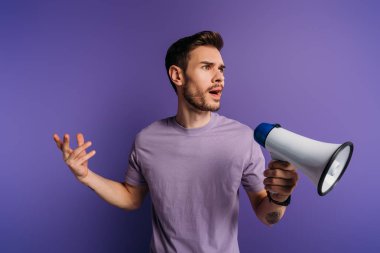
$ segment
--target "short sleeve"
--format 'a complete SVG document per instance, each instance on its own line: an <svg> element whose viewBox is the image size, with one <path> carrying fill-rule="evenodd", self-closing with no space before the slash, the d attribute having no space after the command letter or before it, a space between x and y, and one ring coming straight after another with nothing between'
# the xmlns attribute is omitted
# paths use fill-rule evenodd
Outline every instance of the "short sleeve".
<svg viewBox="0 0 380 253"><path fill-rule="evenodd" d="M134 143L132 147L129 155L129 159L128 168L126 174L126 181L127 183L135 186L140 185L145 185L146 181L142 173L141 167L138 161L136 148Z"/></svg>
<svg viewBox="0 0 380 253"><path fill-rule="evenodd" d="M251 151L250 149L249 161L245 164L247 164L243 171L242 180L242 184L245 190L251 192L256 192L260 191L264 189L264 185L263 183L264 177L263 173L265 169L265 159L262 152L260 147L252 138Z"/></svg>

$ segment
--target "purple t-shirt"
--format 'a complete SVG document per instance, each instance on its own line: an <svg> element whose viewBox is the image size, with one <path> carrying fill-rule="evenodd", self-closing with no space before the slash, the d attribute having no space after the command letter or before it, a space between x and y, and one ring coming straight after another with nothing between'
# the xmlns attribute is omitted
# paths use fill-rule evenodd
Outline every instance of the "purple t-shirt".
<svg viewBox="0 0 380 253"><path fill-rule="evenodd" d="M239 248L237 239L239 203L239 187L241 183L246 191L256 192L264 189L263 181L264 159L259 145L254 141L252 129L241 123L212 112L210 122L203 127L187 129L177 123L174 116L157 121L140 131L137 135L129 157L129 165L126 175L126 182L132 185L147 185L151 196L152 204L152 219L153 233L151 243L151 252L198 252L239 253Z"/></svg>

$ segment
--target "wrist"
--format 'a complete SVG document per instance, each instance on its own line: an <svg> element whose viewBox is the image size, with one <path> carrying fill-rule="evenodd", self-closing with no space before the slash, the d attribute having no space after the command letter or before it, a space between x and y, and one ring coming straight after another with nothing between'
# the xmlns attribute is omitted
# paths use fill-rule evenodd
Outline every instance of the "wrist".
<svg viewBox="0 0 380 253"><path fill-rule="evenodd" d="M89 180L91 176L92 172L88 169L86 174L81 176L76 176L77 180L83 184L88 186L89 184Z"/></svg>
<svg viewBox="0 0 380 253"><path fill-rule="evenodd" d="M274 199L273 196L269 191L267 191L267 195L269 200L269 202L282 206L288 206L290 203L291 199L291 195L282 195L281 199L280 197L279 199L277 195Z"/></svg>

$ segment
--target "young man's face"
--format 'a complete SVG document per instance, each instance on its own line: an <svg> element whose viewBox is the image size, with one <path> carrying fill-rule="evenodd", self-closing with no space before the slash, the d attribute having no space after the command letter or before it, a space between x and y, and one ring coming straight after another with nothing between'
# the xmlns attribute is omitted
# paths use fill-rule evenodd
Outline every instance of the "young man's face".
<svg viewBox="0 0 380 253"><path fill-rule="evenodd" d="M185 83L183 89L184 98L187 102L198 110L207 111L217 111L220 107L220 102L222 91L224 87L224 64L220 52L215 47L207 46L199 46L190 52L188 64L185 74Z"/></svg>

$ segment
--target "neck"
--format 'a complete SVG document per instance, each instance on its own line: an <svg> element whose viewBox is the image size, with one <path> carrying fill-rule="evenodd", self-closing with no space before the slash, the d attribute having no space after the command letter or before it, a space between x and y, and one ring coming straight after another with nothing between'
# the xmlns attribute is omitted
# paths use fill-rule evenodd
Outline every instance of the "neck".
<svg viewBox="0 0 380 253"><path fill-rule="evenodd" d="M175 118L178 124L179 124L185 128L198 128L204 126L208 124L211 118L211 112L209 111L202 111L194 108L190 105L186 106L181 106L180 102L178 105L178 110Z"/></svg>

